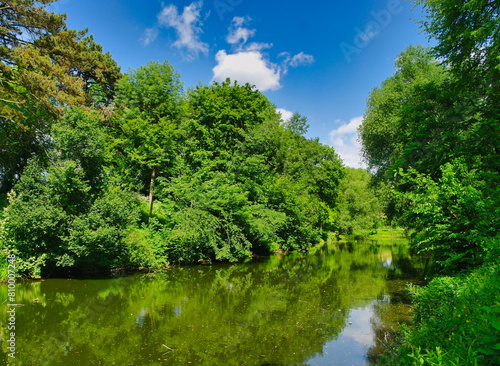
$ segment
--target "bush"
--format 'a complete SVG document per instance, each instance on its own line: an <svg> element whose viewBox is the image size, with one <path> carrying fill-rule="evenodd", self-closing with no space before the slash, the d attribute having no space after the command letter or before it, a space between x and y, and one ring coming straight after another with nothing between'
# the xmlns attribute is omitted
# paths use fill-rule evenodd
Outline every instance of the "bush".
<svg viewBox="0 0 500 366"><path fill-rule="evenodd" d="M15 254L18 259L18 274L28 277L38 277L49 274L52 270L86 267L108 267L118 264L125 255L125 247L122 243L125 228L137 221L134 198L117 187L108 186L106 190L91 195L88 183L84 179L83 171L76 162L69 160L52 165L45 171L37 160L33 160L28 165L21 179L15 186L9 195L10 204L6 209L0 232L0 241L3 249Z"/></svg>
<svg viewBox="0 0 500 366"><path fill-rule="evenodd" d="M414 316L416 325L405 330L402 343L396 352L384 362L388 364L409 365L498 365L500 361L500 265L496 264L489 266L485 266L467 276L434 278L425 288L411 287L415 309Z"/></svg>
<svg viewBox="0 0 500 366"><path fill-rule="evenodd" d="M149 227L145 225L131 229L126 237L125 242L129 255L127 264L133 266L137 266L141 268L158 269L164 268L169 264L165 252L165 241L162 235L162 232L154 229L156 226L156 220L152 219Z"/></svg>
<svg viewBox="0 0 500 366"><path fill-rule="evenodd" d="M441 166L442 177L436 181L429 176L417 173L412 170L410 174L401 173L407 183L414 188L400 196L408 205L403 218L405 225L415 230L415 239L412 244L418 252L433 256L437 272L448 274L466 270L470 270L481 265L492 249L487 246L500 230L500 222L491 218L500 216L499 188L488 183L494 181L492 177L487 176L475 170L468 169L463 162L458 160Z"/></svg>

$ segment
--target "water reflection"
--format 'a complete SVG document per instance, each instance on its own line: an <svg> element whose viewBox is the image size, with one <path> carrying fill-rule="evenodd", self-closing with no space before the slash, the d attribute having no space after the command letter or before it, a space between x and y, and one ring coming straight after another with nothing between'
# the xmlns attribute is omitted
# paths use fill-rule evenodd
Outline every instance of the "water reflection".
<svg viewBox="0 0 500 366"><path fill-rule="evenodd" d="M11 364L26 365L189 365L368 365L370 357L376 357L381 343L392 328L408 318L404 289L407 282L417 274L419 266L410 261L404 246L381 246L374 244L342 244L319 247L313 255L276 255L246 264L173 268L158 274L141 274L111 279L69 280L55 279L17 284L17 302L26 305L19 308L16 317L17 359ZM6 306L2 306L0 337L6 339ZM7 361L7 345L2 341L2 361ZM6 300L6 287L2 286L2 301Z"/></svg>

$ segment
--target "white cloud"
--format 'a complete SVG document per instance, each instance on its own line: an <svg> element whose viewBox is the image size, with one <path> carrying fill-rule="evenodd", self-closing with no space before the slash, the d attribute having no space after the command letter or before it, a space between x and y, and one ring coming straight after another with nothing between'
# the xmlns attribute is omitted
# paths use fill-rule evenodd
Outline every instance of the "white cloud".
<svg viewBox="0 0 500 366"><path fill-rule="evenodd" d="M297 67L301 65L309 65L313 63L315 61L313 56L311 55L305 54L304 52L300 52L300 53L293 56L289 62L289 65L293 67Z"/></svg>
<svg viewBox="0 0 500 366"><path fill-rule="evenodd" d="M251 20L250 18L238 17L234 17L231 23L228 36L226 37L226 41L230 44L246 43L247 40L251 37L253 37L256 31L255 29L249 29L242 26Z"/></svg>
<svg viewBox="0 0 500 366"><path fill-rule="evenodd" d="M353 133L356 133L357 129L361 124L363 119L362 115L361 117L356 117L350 120L349 124L344 124L335 130L331 131L330 133L330 137L340 135L340 136Z"/></svg>
<svg viewBox="0 0 500 366"><path fill-rule="evenodd" d="M260 50L271 48L273 45L269 43L262 43L254 42L247 44L248 39L254 36L257 31L254 29L250 29L244 26L252 20L248 17L234 17L228 30L229 32L225 40L230 44L234 46L237 51L262 51Z"/></svg>
<svg viewBox="0 0 500 366"><path fill-rule="evenodd" d="M286 74L288 71L288 67L290 66L295 68L302 65L310 65L315 62L314 57L303 52L297 54L292 57L289 52L282 52L277 56L284 59L282 63L283 74Z"/></svg>
<svg viewBox="0 0 500 366"><path fill-rule="evenodd" d="M259 51L273 47L273 44L267 43L262 43L252 42L244 47L244 50L247 51Z"/></svg>
<svg viewBox="0 0 500 366"><path fill-rule="evenodd" d="M189 60L190 59L197 57L200 52L206 54L208 53L208 45L200 41L199 36L202 31L200 27L202 24L200 19L201 15L202 1L192 2L189 6L184 7L182 14L179 14L177 7L173 5L164 6L162 10L158 15L158 23L160 26L174 28L178 38L172 45L176 47L187 51Z"/></svg>
<svg viewBox="0 0 500 366"><path fill-rule="evenodd" d="M349 123L345 123L336 129L331 131L329 134L330 141L336 151L343 160L345 165L356 168L367 168L361 161L361 145L358 140L357 129L361 124L363 120L363 116L352 118Z"/></svg>
<svg viewBox="0 0 500 366"><path fill-rule="evenodd" d="M234 27L240 27L245 23L251 20L251 18L247 17L237 17L237 16L233 18L232 22L231 22Z"/></svg>
<svg viewBox="0 0 500 366"><path fill-rule="evenodd" d="M144 34L141 40L144 46L146 46L152 42L157 38L158 34L159 33L158 28L154 27L155 28L149 28L144 31Z"/></svg>
<svg viewBox="0 0 500 366"><path fill-rule="evenodd" d="M264 59L263 55L257 51L242 51L235 54L227 54L225 50L220 50L216 56L217 65L213 69L213 80L220 81L230 78L243 84L247 82L254 85L261 91L270 90L275 90L280 88L280 71L278 66Z"/></svg>
<svg viewBox="0 0 500 366"><path fill-rule="evenodd" d="M277 108L276 111L281 114L281 115L283 122L287 122L293 115L293 112L287 110L282 108Z"/></svg>
<svg viewBox="0 0 500 366"><path fill-rule="evenodd" d="M271 62L262 51L273 46L271 43L265 43L255 42L247 43L250 38L255 36L256 30L248 28L248 23L252 20L248 17L234 17L228 30L228 34L226 40L232 47L232 54L221 49L216 55L217 64L213 69L213 80L218 81L222 81L228 78L239 81L241 83L249 83L254 85L261 91L281 89L280 79L287 71L288 64L294 67L305 65L315 62L313 56L304 54L303 52L291 57L289 53L280 53L279 57L285 57L285 61L279 66Z"/></svg>

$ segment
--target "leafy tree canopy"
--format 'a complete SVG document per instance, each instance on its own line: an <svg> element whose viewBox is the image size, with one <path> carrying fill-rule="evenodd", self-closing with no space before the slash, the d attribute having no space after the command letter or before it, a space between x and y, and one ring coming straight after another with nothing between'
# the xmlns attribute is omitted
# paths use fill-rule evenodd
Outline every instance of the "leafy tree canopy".
<svg viewBox="0 0 500 366"><path fill-rule="evenodd" d="M52 122L61 116L67 106L76 105L93 106L97 107L109 104L113 96L114 85L121 76L120 69L109 53L104 54L101 46L95 42L92 36L85 36L86 31L77 31L68 29L65 24L65 16L47 11L47 7L53 0L34 1L30 0L12 0L0 3L0 149L1 153L0 168L0 178L2 182L2 190L9 190L15 178L19 175L32 153L46 159L51 140L47 138Z"/></svg>

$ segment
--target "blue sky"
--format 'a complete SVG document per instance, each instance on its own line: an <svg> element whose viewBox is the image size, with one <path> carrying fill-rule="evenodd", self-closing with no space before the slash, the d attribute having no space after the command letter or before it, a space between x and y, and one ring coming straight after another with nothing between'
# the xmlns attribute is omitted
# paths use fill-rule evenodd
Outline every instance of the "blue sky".
<svg viewBox="0 0 500 366"><path fill-rule="evenodd" d="M412 2L399 0L316 1L302 2L274 0L220 0L192 1L170 0L161 1L103 0L62 0L51 7L58 12L68 14L67 25L74 29L88 29L105 51L109 51L125 72L152 61L169 61L180 74L185 87L206 84L229 77L254 84L281 110L284 117L295 111L307 117L310 127L307 137L318 137L322 143L333 146L348 166L361 166L355 129L361 123L369 92L394 73L394 59L410 44L428 45L427 35L420 33L418 24L413 20L422 18L420 11Z"/></svg>

